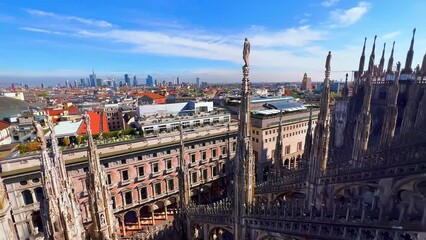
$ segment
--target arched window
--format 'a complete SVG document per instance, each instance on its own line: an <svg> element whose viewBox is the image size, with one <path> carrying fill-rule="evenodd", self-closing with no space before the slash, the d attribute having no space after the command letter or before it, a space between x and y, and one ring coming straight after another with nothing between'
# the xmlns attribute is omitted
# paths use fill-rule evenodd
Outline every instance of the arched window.
<svg viewBox="0 0 426 240"><path fill-rule="evenodd" d="M22 193L24 201L24 204L26 205L33 204L34 202L34 198L33 200L32 194L30 190L24 190Z"/></svg>
<svg viewBox="0 0 426 240"><path fill-rule="evenodd" d="M43 189L40 187L36 187L38 188L35 188L36 201L38 202L42 201L43 198L44 200Z"/></svg>

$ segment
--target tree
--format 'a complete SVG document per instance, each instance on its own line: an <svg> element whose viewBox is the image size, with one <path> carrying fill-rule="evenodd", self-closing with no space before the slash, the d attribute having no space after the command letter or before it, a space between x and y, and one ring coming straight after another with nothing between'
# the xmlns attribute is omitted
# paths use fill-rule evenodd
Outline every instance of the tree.
<svg viewBox="0 0 426 240"><path fill-rule="evenodd" d="M70 139L68 137L64 137L63 141L63 145L65 146L69 146L70 144Z"/></svg>

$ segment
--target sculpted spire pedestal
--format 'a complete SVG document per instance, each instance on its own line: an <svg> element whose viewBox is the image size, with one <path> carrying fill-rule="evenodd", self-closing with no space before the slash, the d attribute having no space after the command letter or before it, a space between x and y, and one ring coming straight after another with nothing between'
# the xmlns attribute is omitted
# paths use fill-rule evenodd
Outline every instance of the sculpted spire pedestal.
<svg viewBox="0 0 426 240"><path fill-rule="evenodd" d="M91 213L92 221L90 228L90 236L94 239L118 239L118 224L113 212L110 192L107 183L107 176L104 167L100 164L100 160L96 145L93 139L90 127L90 117L86 112L83 117L83 120L86 125L88 140L88 171L86 179L86 183L89 197L89 204Z"/></svg>

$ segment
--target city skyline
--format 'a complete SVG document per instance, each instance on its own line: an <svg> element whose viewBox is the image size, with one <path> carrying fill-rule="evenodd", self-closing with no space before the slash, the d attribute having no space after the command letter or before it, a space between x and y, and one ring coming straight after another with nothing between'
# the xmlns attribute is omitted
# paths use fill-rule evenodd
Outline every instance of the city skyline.
<svg viewBox="0 0 426 240"><path fill-rule="evenodd" d="M0 3L0 31L7 32L0 41L4 56L0 61L0 84L37 82L49 85L87 78L93 67L98 77L122 79L125 73L143 78L149 74L160 81L170 81L178 75L183 82L193 82L198 77L207 82L240 82L238 66L242 63L240 43L245 36L250 39L254 52L252 58L252 82L286 82L301 81L305 72L317 82L323 78L323 55L332 49L335 63L331 75L331 79L342 80L347 71L356 70L364 38L368 38L366 52L370 51L374 35L378 34L377 51L382 51L383 43L387 42L386 59L389 55L392 42L396 40L395 59L404 63L414 27L419 27L416 35L413 68L420 63L426 50L426 31L419 26L412 26L425 18L417 12L425 7L426 3L418 0L401 3L384 1L348 1L329 0L283 3L271 0L268 5L251 2L226 2L164 1L153 3L147 1L137 2L123 1L118 7L109 2L102 5L89 1L84 5L68 2L58 5L49 1L42 3ZM398 12L405 12L404 17L394 19Z"/></svg>

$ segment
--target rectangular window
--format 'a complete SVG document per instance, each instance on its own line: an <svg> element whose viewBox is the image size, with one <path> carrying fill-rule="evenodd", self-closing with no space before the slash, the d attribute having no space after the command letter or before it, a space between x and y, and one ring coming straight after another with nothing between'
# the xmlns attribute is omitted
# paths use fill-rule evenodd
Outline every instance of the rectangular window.
<svg viewBox="0 0 426 240"><path fill-rule="evenodd" d="M192 183L196 183L197 181L197 173L196 172L192 172L192 177L191 175L192 179Z"/></svg>
<svg viewBox="0 0 426 240"><path fill-rule="evenodd" d="M195 163L196 161L196 155L195 154L191 154L191 163Z"/></svg>
<svg viewBox="0 0 426 240"><path fill-rule="evenodd" d="M226 147L222 147L221 153L222 155L226 155Z"/></svg>
<svg viewBox="0 0 426 240"><path fill-rule="evenodd" d="M217 149L212 149L212 157L215 158L217 157Z"/></svg>
<svg viewBox="0 0 426 240"><path fill-rule="evenodd" d="M285 154L290 154L290 145L287 145L285 148Z"/></svg>
<svg viewBox="0 0 426 240"><path fill-rule="evenodd" d="M224 162L222 165L222 173L225 174L226 172L226 165Z"/></svg>
<svg viewBox="0 0 426 240"><path fill-rule="evenodd" d="M202 160L206 160L207 159L207 155L206 151L203 151L202 154Z"/></svg>
<svg viewBox="0 0 426 240"><path fill-rule="evenodd" d="M167 183L168 187L169 192L170 191L174 190L174 179L169 179Z"/></svg>
<svg viewBox="0 0 426 240"><path fill-rule="evenodd" d="M158 173L159 171L159 167L158 163L153 163L152 166L152 172L154 173Z"/></svg>
<svg viewBox="0 0 426 240"><path fill-rule="evenodd" d="M202 171L202 175L204 180L207 180L208 176L208 174L207 169L203 169Z"/></svg>
<svg viewBox="0 0 426 240"><path fill-rule="evenodd" d="M138 166L138 176L144 176L145 175L144 166L140 166L139 168Z"/></svg>
<svg viewBox="0 0 426 240"><path fill-rule="evenodd" d="M155 191L155 195L160 195L161 193L161 183L157 183L154 185Z"/></svg>
<svg viewBox="0 0 426 240"><path fill-rule="evenodd" d="M122 173L121 171L122 181L126 181L129 180L128 170L123 170Z"/></svg>
<svg viewBox="0 0 426 240"><path fill-rule="evenodd" d="M121 162L121 164L126 164L127 162L127 160L126 159L122 159Z"/></svg>
<svg viewBox="0 0 426 240"><path fill-rule="evenodd" d="M236 145L237 145L235 141L232 145L232 149L234 153L236 150Z"/></svg>
<svg viewBox="0 0 426 240"><path fill-rule="evenodd" d="M111 185L112 181L110 173L109 175L108 173L107 178L108 185Z"/></svg>
<svg viewBox="0 0 426 240"><path fill-rule="evenodd" d="M111 198L112 204L112 208L115 209L116 209L116 203L115 198L113 195Z"/></svg>
<svg viewBox="0 0 426 240"><path fill-rule="evenodd" d="M141 194L140 192L141 196L141 199L147 199L148 198L148 194L147 187L143 187L142 189L141 187Z"/></svg>
<svg viewBox="0 0 426 240"><path fill-rule="evenodd" d="M297 145L298 152L299 151L303 150L302 149L302 142L298 142Z"/></svg>
<svg viewBox="0 0 426 240"><path fill-rule="evenodd" d="M166 153L167 154L171 154L171 150L167 150Z"/></svg>
<svg viewBox="0 0 426 240"><path fill-rule="evenodd" d="M212 174L213 176L217 176L218 175L217 166L218 165L212 167Z"/></svg>
<svg viewBox="0 0 426 240"><path fill-rule="evenodd" d="M166 161L166 169L171 169L172 167L172 161L173 160L169 159L167 160Z"/></svg>
<svg viewBox="0 0 426 240"><path fill-rule="evenodd" d="M126 192L125 195L125 204L128 205L132 203L132 192Z"/></svg>

